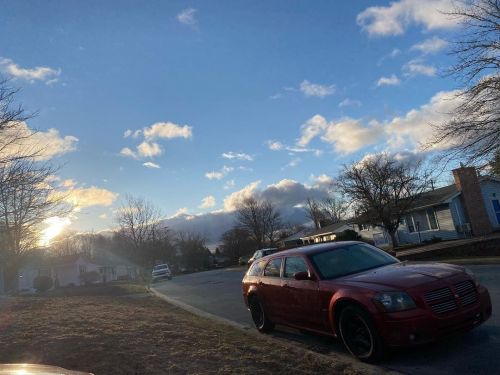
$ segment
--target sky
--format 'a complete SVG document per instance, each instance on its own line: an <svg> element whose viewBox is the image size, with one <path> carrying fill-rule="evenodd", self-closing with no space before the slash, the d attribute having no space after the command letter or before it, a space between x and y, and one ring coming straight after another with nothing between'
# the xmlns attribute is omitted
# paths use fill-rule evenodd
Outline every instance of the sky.
<svg viewBox="0 0 500 375"><path fill-rule="evenodd" d="M76 209L69 217L52 219L48 224L80 231L112 229L114 214L127 194L144 197L160 207L166 219L185 220L230 216L241 198L253 195L267 196L285 206L298 206L306 196L320 196L344 164L355 162L372 153L387 152L407 158L425 154L420 147L432 131L430 124L443 120L458 101L454 94L460 85L444 72L455 62L449 51L462 26L444 13L453 9L451 0L345 1L145 1L0 1L0 74L22 89L17 99L28 109L39 113L25 125L26 131L37 130L35 140L49 145L43 158L60 167L53 181L59 190L66 193Z"/></svg>

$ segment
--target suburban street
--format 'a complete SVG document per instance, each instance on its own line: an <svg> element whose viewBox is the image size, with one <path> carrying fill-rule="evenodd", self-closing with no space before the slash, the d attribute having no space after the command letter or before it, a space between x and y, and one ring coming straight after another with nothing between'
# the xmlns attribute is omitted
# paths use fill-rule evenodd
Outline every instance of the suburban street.
<svg viewBox="0 0 500 375"><path fill-rule="evenodd" d="M469 267L489 290L493 304L493 316L481 326L463 336L454 337L423 347L399 350L378 365L410 374L484 374L497 372L500 367L500 324L500 265L479 265ZM229 268L179 276L170 281L158 283L153 287L159 292L169 297L204 311L255 329L243 302L240 283L245 271L243 268ZM325 337L300 333L294 330L279 327L272 335L279 338L293 340L312 350L326 354L330 352L347 353L340 341Z"/></svg>

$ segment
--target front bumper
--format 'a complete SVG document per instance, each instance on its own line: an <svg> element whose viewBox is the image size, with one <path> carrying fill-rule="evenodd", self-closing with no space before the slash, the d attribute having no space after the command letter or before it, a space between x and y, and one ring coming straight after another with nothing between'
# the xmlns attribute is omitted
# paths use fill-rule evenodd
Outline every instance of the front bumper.
<svg viewBox="0 0 500 375"><path fill-rule="evenodd" d="M413 310L395 313L382 313L375 316L374 319L382 338L387 345L396 347L420 344L436 340L442 337L455 333L465 332L485 322L492 315L492 309L490 297L486 288L480 286L478 289L478 301L472 305L442 316L438 316L429 310L420 308Z"/></svg>

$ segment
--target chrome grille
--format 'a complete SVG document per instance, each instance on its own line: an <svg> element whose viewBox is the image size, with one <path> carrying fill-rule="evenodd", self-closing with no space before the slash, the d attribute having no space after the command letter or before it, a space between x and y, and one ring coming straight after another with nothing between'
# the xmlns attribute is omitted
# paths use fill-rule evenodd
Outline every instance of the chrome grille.
<svg viewBox="0 0 500 375"><path fill-rule="evenodd" d="M449 300L431 305L431 309L437 314L443 314L457 309L457 305L454 299L453 300Z"/></svg>
<svg viewBox="0 0 500 375"><path fill-rule="evenodd" d="M431 304L436 301L444 299L451 299L453 298L453 294L449 288L445 287L446 288L443 288L431 291L425 293L424 296L425 301L429 304Z"/></svg>
<svg viewBox="0 0 500 375"><path fill-rule="evenodd" d="M462 306L466 306L475 303L477 299L476 289L472 281L467 280L462 282L461 282L454 285L455 290L461 302Z"/></svg>
<svg viewBox="0 0 500 375"><path fill-rule="evenodd" d="M457 309L457 305L453 294L449 287L442 288L424 293L424 298L426 302L430 307L434 313L439 314L444 314L453 311Z"/></svg>

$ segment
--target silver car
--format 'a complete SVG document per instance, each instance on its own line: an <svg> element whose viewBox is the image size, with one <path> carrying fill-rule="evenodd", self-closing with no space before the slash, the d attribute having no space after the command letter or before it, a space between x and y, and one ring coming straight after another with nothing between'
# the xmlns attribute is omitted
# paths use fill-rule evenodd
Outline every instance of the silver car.
<svg viewBox="0 0 500 375"><path fill-rule="evenodd" d="M172 274L168 265L169 264L160 264L153 267L152 275L152 279L151 279L153 283L161 279L165 279L171 280L172 278Z"/></svg>

